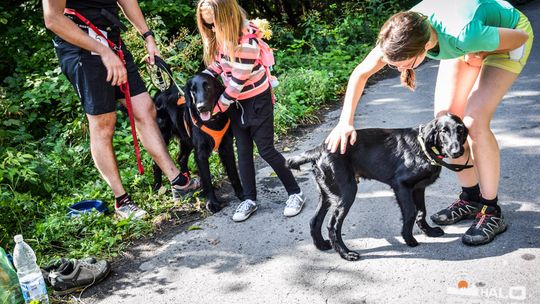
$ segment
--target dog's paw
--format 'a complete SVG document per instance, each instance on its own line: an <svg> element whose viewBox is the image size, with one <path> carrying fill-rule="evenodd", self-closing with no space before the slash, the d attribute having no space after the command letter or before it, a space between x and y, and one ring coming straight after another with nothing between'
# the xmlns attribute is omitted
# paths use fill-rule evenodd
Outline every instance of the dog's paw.
<svg viewBox="0 0 540 304"><path fill-rule="evenodd" d="M158 192L162 186L162 184L160 183L155 183L152 188L153 192Z"/></svg>
<svg viewBox="0 0 540 304"><path fill-rule="evenodd" d="M328 250L332 248L331 242L328 240L324 240L321 242L314 242L315 247L320 250L324 251Z"/></svg>
<svg viewBox="0 0 540 304"><path fill-rule="evenodd" d="M348 261L356 261L360 259L360 254L357 252L353 251L349 251L347 252L342 253L344 254L340 254L342 258Z"/></svg>
<svg viewBox="0 0 540 304"><path fill-rule="evenodd" d="M444 235L444 231L439 227L431 227L425 231L426 235L430 237L439 237Z"/></svg>
<svg viewBox="0 0 540 304"><path fill-rule="evenodd" d="M216 213L220 211L224 208L228 206L228 204L229 203L216 201L217 202L210 202L210 201L206 203L206 208L209 212L214 213Z"/></svg>
<svg viewBox="0 0 540 304"><path fill-rule="evenodd" d="M415 247L419 245L419 244L415 238L413 237L409 238L411 239L405 239L406 244L410 247Z"/></svg>

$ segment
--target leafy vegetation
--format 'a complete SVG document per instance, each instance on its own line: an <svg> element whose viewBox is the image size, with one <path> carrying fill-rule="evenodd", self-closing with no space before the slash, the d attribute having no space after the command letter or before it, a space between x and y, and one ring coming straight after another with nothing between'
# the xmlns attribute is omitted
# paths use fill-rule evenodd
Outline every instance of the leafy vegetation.
<svg viewBox="0 0 540 304"><path fill-rule="evenodd" d="M170 218L170 211L179 207L170 200L167 192L153 193L151 189L152 177L148 174L141 176L137 174L131 143L131 136L126 115L119 111L114 144L123 182L137 202L151 214L147 221L118 220L95 213L72 219L66 217L66 208L73 203L85 199L100 199L112 205L112 194L93 166L89 150L88 125L74 90L60 71L51 41L52 34L44 29L39 0L0 3L0 40L3 55L0 60L0 114L0 246L12 251L12 235L22 233L36 251L40 262L44 264L57 257L81 257L91 255L109 257L117 255L133 240L151 233L157 221ZM364 1L260 1L258 7L251 1L240 1L253 16L271 18L274 35L269 44L277 49L275 72L281 84L276 88L276 131L281 136L299 124L317 122L316 111L322 104L337 100L343 93L349 73L364 56L375 40L377 30L388 15L400 9L399 1L368 0ZM163 56L173 67L177 82L182 83L201 68L201 42L194 25L194 9L191 1L140 0L140 4L152 28L157 35ZM140 64L144 79L144 47L136 32L131 29L123 37ZM212 174L220 176L223 170L214 155L212 163ZM143 151L144 168L151 168L151 158ZM171 146L171 153L176 154L175 147Z"/></svg>

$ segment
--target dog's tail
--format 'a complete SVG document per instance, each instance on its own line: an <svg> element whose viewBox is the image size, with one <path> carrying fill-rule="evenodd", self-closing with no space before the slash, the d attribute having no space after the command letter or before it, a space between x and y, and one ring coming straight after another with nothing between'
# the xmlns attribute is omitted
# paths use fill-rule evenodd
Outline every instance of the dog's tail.
<svg viewBox="0 0 540 304"><path fill-rule="evenodd" d="M317 148L304 152L301 154L287 159L286 164L287 167L293 169L300 170L300 166L307 163L312 162L312 163L319 159L322 153L322 149L325 149L324 148L318 147Z"/></svg>

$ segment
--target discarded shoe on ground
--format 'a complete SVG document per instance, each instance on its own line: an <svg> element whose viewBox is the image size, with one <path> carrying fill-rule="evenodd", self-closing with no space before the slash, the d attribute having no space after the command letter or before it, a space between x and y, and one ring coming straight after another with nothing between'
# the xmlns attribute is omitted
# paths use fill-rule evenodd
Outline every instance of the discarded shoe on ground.
<svg viewBox="0 0 540 304"><path fill-rule="evenodd" d="M62 259L58 262L42 269L42 272L46 282L52 286L55 295L65 295L81 291L88 287L98 283L107 277L111 268L109 263L103 260L98 261L94 258L86 258L88 259L76 260L70 260Z"/></svg>

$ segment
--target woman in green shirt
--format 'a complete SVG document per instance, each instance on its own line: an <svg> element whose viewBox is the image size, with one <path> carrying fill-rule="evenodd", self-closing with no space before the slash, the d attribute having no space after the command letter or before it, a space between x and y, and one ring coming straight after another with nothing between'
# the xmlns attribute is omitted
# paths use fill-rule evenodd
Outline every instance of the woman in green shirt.
<svg viewBox="0 0 540 304"><path fill-rule="evenodd" d="M356 133L353 124L355 110L369 77L387 65L400 71L402 83L411 89L415 89L414 70L426 57L440 61L435 91L434 114L439 116L449 112L461 116L469 129L468 142L474 167L457 173L462 192L457 200L448 207L431 216L434 222L441 225L452 224L470 216L476 215L476 220L461 239L466 245L478 245L490 242L499 234L506 230L506 224L497 201L497 197L500 174L500 160L498 144L490 128L490 121L498 105L521 71L526 62L532 46L533 34L529 21L524 15L504 0L456 0L450 1L424 0L407 12L396 13L381 28L376 46L354 70L350 77L339 122L326 139L327 148L333 152L339 149L343 154L349 141L352 145L356 140ZM468 153L454 163L465 163Z"/></svg>

